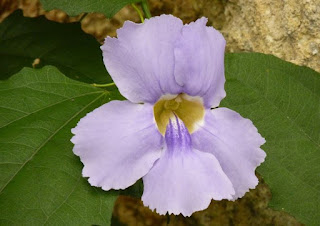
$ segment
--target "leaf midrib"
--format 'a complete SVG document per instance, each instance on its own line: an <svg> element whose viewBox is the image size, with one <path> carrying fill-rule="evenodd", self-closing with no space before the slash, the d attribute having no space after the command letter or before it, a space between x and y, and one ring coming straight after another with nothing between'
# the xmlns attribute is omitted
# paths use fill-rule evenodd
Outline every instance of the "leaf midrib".
<svg viewBox="0 0 320 226"><path fill-rule="evenodd" d="M0 129L4 128L4 127L8 126L13 123L20 120L25 118L31 115L39 112L46 109L62 103L73 99L90 95L95 94L102 93L103 96L104 92L102 91L95 91L97 92L93 92L80 95L69 98L62 100L63 101L56 102L43 108L37 109L37 110L25 115L14 120L0 127Z"/></svg>

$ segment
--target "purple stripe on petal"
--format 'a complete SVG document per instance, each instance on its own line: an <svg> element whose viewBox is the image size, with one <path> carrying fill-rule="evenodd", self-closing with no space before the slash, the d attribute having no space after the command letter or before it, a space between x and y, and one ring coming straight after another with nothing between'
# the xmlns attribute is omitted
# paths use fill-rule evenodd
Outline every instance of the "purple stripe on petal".
<svg viewBox="0 0 320 226"><path fill-rule="evenodd" d="M169 152L171 153L175 151L179 151L180 152L185 151L189 151L192 149L191 138L191 137L187 129L182 121L181 121L176 115L174 119L170 119L168 124L167 127L165 135L165 139L168 151Z"/></svg>
<svg viewBox="0 0 320 226"><path fill-rule="evenodd" d="M227 176L223 172L219 163L215 157L211 154L199 151L192 148L191 144L190 135L183 122L176 117L169 122L165 136L166 146L161 157L154 165L147 175L143 177L144 187L144 192L142 198L143 203L151 209L156 209L156 212L160 214L172 213L177 215L181 214L185 216L189 216L194 212L201 210L206 209L212 200L231 199L234 194L233 186Z"/></svg>

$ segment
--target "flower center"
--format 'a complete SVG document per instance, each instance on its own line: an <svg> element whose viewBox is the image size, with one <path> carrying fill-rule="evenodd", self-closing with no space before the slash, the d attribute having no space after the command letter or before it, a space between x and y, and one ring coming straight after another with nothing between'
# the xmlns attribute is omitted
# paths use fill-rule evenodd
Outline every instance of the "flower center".
<svg viewBox="0 0 320 226"><path fill-rule="evenodd" d="M175 115L181 119L187 128L190 134L197 129L197 124L203 120L205 112L205 109L202 102L202 99L198 97L192 97L185 94L180 94L175 96L171 95L166 95L162 97L158 100L154 106L154 115L158 129L163 136L166 131L167 124L169 123L169 119L174 119Z"/></svg>

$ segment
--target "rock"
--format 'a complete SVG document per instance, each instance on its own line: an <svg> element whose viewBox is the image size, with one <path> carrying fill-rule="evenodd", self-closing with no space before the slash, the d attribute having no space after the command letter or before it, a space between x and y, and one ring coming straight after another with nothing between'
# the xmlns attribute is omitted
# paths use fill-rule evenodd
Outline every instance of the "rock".
<svg viewBox="0 0 320 226"><path fill-rule="evenodd" d="M226 20L221 29L227 41L227 51L232 52L246 51L255 52L260 52L274 55L287 61L300 65L304 65L312 68L320 72L320 0L285 0L281 1L275 0L231 0L226 3L224 12ZM209 20L215 20L211 16Z"/></svg>

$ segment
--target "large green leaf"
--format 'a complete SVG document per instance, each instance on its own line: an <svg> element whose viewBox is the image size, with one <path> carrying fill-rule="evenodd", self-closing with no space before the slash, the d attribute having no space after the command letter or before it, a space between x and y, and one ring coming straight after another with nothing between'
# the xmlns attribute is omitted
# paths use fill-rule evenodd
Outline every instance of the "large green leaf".
<svg viewBox="0 0 320 226"><path fill-rule="evenodd" d="M121 98L117 91L110 92L82 83L69 79L52 66L47 66L41 69L35 69L25 68L5 82L0 80L0 213L0 225L42 225L46 224L65 225L109 225L114 202L117 194L113 192L104 192L89 185L87 181L81 176L82 165L78 157L73 154L72 149L73 145L70 141L72 135L70 131L83 116L88 112L108 101Z"/></svg>
<svg viewBox="0 0 320 226"><path fill-rule="evenodd" d="M50 21L43 16L36 18L24 18L20 10L10 15L4 22L0 24L0 79L5 79L18 72L24 67L32 67L32 63L36 58L40 58L40 63L37 67L45 65L54 65L68 77L90 83L104 83L112 81L103 64L101 51L99 47L100 45L93 37L83 32L81 29L80 23L62 24Z"/></svg>
<svg viewBox="0 0 320 226"><path fill-rule="evenodd" d="M227 96L222 105L237 111L243 116L252 120L260 132L266 139L266 143L263 147L267 154L266 161L257 169L271 188L272 196L271 206L277 209L286 211L308 225L318 225L320 221L320 97L320 74L308 68L297 66L269 55L242 53L240 54L227 54L226 59L226 88Z"/></svg>
<svg viewBox="0 0 320 226"><path fill-rule="evenodd" d="M85 12L86 13L99 12L104 14L108 17L110 18L121 9L121 8L130 3L137 2L139 2L139 0L84 0L53 0L55 1L49 0L40 0L45 10L60 9L64 11L69 15L71 16L75 16Z"/></svg>

